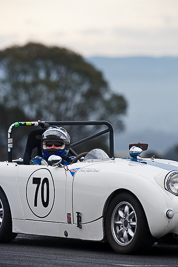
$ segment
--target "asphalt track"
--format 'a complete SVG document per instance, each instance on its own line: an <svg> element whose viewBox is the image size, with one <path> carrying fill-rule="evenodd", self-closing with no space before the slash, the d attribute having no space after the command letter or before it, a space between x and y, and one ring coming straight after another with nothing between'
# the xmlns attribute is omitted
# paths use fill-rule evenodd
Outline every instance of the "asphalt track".
<svg viewBox="0 0 178 267"><path fill-rule="evenodd" d="M23 266L34 267L50 267L59 266L66 267L70 266L75 267L75 266L82 267L102 267L108 266L112 267L116 266L131 267L159 267L178 266L178 245L171 245L167 246L163 245L155 245L146 253L142 255L119 255L114 252L107 243L89 242L44 237L44 238L33 236L27 236L19 235L14 241L8 244L0 244L0 267L19 267Z"/></svg>

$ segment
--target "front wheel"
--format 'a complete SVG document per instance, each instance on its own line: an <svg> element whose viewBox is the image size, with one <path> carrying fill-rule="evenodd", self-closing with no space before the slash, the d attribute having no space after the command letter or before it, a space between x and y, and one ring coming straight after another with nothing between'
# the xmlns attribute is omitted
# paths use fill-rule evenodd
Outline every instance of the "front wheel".
<svg viewBox="0 0 178 267"><path fill-rule="evenodd" d="M8 202L6 197L4 193L0 189L0 242L9 242L13 240L16 236L16 234L14 233L12 233L12 223L11 214Z"/></svg>
<svg viewBox="0 0 178 267"><path fill-rule="evenodd" d="M150 233L144 211L141 205L137 199L133 195L129 193L120 193L112 200L108 208L105 221L105 230L107 239L113 249L118 253L126 254L130 254L140 252L149 248L154 242L153 238Z"/></svg>

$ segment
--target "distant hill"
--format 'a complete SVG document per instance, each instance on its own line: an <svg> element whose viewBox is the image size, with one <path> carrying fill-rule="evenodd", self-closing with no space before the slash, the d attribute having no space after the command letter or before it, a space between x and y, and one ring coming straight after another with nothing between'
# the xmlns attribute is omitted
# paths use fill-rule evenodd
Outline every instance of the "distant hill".
<svg viewBox="0 0 178 267"><path fill-rule="evenodd" d="M117 137L116 144L116 149L123 150L127 150L129 142L138 141L149 141L149 145L150 149L154 149L159 151L164 152L175 144L178 144L178 63L178 57L162 57L158 58L150 57L121 57L117 58L103 57L90 57L85 59L95 66L99 70L103 72L105 78L108 82L111 89L123 95L126 99L128 103L128 111L126 117L124 117L126 128L125 132Z"/></svg>

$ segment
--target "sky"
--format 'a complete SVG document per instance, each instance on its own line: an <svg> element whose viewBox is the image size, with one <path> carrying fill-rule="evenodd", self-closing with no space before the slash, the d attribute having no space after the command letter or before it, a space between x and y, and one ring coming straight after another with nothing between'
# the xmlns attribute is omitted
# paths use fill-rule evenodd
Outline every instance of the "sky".
<svg viewBox="0 0 178 267"><path fill-rule="evenodd" d="M85 57L94 56L107 56L112 57L145 55L150 56L178 56L178 0L74 0L0 0L0 9L1 13L0 20L0 49L15 45L23 45L30 41L43 43L47 45L55 45L73 50Z"/></svg>

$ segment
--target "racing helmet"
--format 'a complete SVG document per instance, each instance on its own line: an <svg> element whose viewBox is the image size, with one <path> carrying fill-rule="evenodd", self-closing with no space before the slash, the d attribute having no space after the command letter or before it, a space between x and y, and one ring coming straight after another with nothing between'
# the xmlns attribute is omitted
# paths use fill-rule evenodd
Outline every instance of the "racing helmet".
<svg viewBox="0 0 178 267"><path fill-rule="evenodd" d="M65 129L61 127L53 126L54 127L49 127L42 135L42 154L45 159L48 159L50 155L54 155L63 156L67 154L69 150L70 146L70 137L68 133Z"/></svg>

